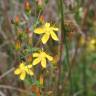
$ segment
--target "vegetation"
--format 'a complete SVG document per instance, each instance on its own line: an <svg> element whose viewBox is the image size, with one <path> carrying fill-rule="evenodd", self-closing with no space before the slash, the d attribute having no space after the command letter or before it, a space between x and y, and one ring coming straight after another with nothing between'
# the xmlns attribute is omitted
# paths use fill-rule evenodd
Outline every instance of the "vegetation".
<svg viewBox="0 0 96 96"><path fill-rule="evenodd" d="M96 10L95 12L96 0L0 0L0 57L0 96L96 96L96 68Z"/></svg>

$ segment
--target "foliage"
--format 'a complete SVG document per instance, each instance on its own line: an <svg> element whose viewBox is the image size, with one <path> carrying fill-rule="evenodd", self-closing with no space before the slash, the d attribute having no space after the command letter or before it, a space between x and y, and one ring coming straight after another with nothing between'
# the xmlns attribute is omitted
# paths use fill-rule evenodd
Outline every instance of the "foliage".
<svg viewBox="0 0 96 96"><path fill-rule="evenodd" d="M96 0L1 0L0 3L0 17L0 59L0 96L1 96L1 93L8 94L8 96L65 96L95 96L96 94L96 56L96 7L95 9L96 4Z"/></svg>

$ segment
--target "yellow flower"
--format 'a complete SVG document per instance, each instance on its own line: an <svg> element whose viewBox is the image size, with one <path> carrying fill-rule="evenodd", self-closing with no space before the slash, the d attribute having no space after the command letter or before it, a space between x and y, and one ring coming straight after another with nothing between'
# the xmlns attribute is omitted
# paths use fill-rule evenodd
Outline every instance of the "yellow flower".
<svg viewBox="0 0 96 96"><path fill-rule="evenodd" d="M96 39L94 38L92 38L88 43L88 49L93 50L95 50L96 48Z"/></svg>
<svg viewBox="0 0 96 96"><path fill-rule="evenodd" d="M33 52L33 57L35 57L35 59L33 61L33 65L36 65L41 62L41 66L44 68L46 68L46 59L48 59L50 61L54 60L53 59L53 57L49 55L42 51L39 52L37 53L38 52L34 53Z"/></svg>
<svg viewBox="0 0 96 96"><path fill-rule="evenodd" d="M23 62L21 64L20 62L19 68L17 68L14 72L15 75L20 75L20 80L24 80L26 78L26 74L31 75L31 76L34 75L33 71L31 70L32 66L32 64L28 65L24 65L26 64Z"/></svg>
<svg viewBox="0 0 96 96"><path fill-rule="evenodd" d="M35 33L41 35L39 34L43 34L42 38L41 39L43 44L46 44L49 39L50 35L51 36L53 40L58 41L59 40L55 32L58 31L58 28L52 27L51 28L50 23L44 23L46 24L40 27L35 29L34 32Z"/></svg>
<svg viewBox="0 0 96 96"><path fill-rule="evenodd" d="M85 39L82 35L80 38L80 41L79 41L82 46L85 42Z"/></svg>
<svg viewBox="0 0 96 96"><path fill-rule="evenodd" d="M94 38L90 40L90 44L93 44L93 46L96 42L96 40Z"/></svg>

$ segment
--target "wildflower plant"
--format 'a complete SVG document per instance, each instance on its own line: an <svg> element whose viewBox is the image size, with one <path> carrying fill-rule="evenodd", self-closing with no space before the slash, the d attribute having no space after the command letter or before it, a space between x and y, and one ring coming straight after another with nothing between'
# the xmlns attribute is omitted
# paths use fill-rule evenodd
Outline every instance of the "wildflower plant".
<svg viewBox="0 0 96 96"><path fill-rule="evenodd" d="M20 92L20 96L77 96L75 95L82 96L96 96L96 39L96 13L95 6L96 0L1 0L0 5L1 3L0 10L0 38L0 56L1 54L0 61L0 85L1 93L3 92L9 96L14 96L14 92L16 90L15 95L19 95ZM11 84L12 79L15 81ZM9 73L14 72L11 74Z"/></svg>
<svg viewBox="0 0 96 96"><path fill-rule="evenodd" d="M48 23L45 19L44 21L44 17L41 13L38 14L38 15L41 14L39 17L34 16L34 18L38 18L33 21L31 26L28 25L29 22L30 24L31 15L32 11L31 7L31 3L35 3L33 2L29 2L29 0L25 0L24 5L24 17L18 15L12 22L14 25L14 29L15 27L17 37L16 38L15 46L17 57L16 57L19 63L17 64L19 64L14 71L14 74L18 76L19 76L20 80L28 80L28 76L29 77L34 81L33 84L37 82L35 81L38 81L38 75L39 77L39 82L42 86L44 82L44 80L42 70L47 70L47 65L49 64L50 66L54 60L52 52L50 52L50 49L48 49L46 50L45 44L46 46L49 40L50 43L49 39L53 39L55 41L59 41L58 35L59 34L55 33L59 31L59 29L60 28L56 27L49 22ZM38 68L39 67L40 64L41 66L41 68ZM37 70L39 70L38 74L37 72L36 74ZM40 5L42 4L38 5L36 6L42 6ZM41 8L40 13L42 11L42 9ZM52 40L51 42L53 42ZM48 53L49 52L51 53Z"/></svg>

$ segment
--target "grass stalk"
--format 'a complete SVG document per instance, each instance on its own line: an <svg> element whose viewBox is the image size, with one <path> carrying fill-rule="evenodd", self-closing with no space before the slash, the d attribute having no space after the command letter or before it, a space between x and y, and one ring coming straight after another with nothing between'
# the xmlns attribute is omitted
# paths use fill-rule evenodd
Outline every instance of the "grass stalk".
<svg viewBox="0 0 96 96"><path fill-rule="evenodd" d="M71 74L72 76L71 71L71 67L69 59L69 50L67 38L67 31L65 30L64 23L64 8L63 3L64 5L63 0L60 0L60 7L61 21L61 42L65 42L64 43L66 55L65 57L66 63L68 66L68 73L69 87L69 96L72 96L73 90L72 92L73 89L72 82L72 78ZM61 43L61 44L62 44L63 43Z"/></svg>
<svg viewBox="0 0 96 96"><path fill-rule="evenodd" d="M82 69L83 81L82 79L83 83L82 81L83 85L83 96L88 96L87 85L87 72L86 74L87 68L87 67L86 63L87 65L86 61L86 57L85 54L86 56L85 51L83 55L82 58L83 56L82 60L83 66L82 65Z"/></svg>

